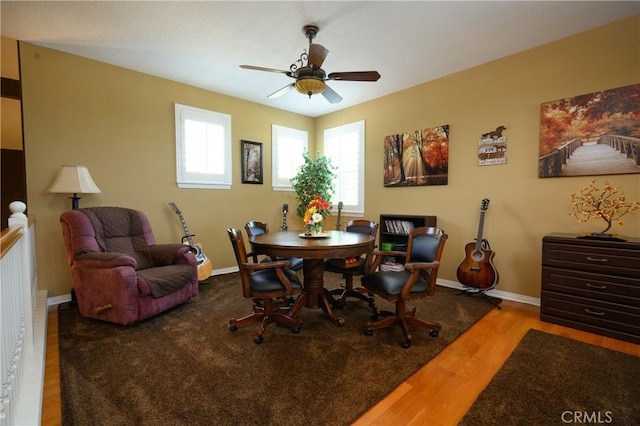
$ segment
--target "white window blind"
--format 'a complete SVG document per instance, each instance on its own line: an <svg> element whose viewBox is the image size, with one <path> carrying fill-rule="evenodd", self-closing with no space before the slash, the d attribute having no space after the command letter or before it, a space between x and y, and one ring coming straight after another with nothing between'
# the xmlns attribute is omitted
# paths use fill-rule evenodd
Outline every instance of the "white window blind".
<svg viewBox="0 0 640 426"><path fill-rule="evenodd" d="M175 103L176 139L177 183L180 188L197 188L230 189L232 181L231 148L231 116L216 112L178 104Z"/></svg>
<svg viewBox="0 0 640 426"><path fill-rule="evenodd" d="M360 216L364 214L364 199L365 143L365 121L356 122L333 128L324 130L324 155L330 159L332 164L337 167L334 183L335 195L333 202L336 206L338 202L343 202L343 213L355 216Z"/></svg>
<svg viewBox="0 0 640 426"><path fill-rule="evenodd" d="M288 191L292 190L290 179L293 178L304 161L303 154L308 149L308 132L276 125L272 125L272 180L273 190Z"/></svg>

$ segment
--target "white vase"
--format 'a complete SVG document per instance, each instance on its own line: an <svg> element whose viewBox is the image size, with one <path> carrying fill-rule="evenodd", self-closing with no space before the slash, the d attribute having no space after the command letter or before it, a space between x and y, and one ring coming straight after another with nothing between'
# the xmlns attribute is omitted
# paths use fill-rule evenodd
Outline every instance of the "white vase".
<svg viewBox="0 0 640 426"><path fill-rule="evenodd" d="M315 237L320 235L321 233L322 235L322 228L320 227L321 228L313 229L307 228L305 234L306 236L310 236Z"/></svg>

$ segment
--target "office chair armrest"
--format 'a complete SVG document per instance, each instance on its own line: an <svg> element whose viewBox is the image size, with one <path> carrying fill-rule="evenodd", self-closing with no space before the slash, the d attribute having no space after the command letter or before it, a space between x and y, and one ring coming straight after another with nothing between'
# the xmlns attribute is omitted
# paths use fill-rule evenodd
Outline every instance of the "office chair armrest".
<svg viewBox="0 0 640 426"><path fill-rule="evenodd" d="M287 269L291 266L291 262L288 260L280 260L278 261L265 262L254 264L256 263L241 263L242 267L247 269L251 271L255 271L269 269L274 269L277 276L282 284L285 288L287 296L294 294L294 291L290 281L286 276L283 269L287 268Z"/></svg>
<svg viewBox="0 0 640 426"><path fill-rule="evenodd" d="M411 272L410 276L402 290L401 296L404 300L408 300L410 294L413 287L416 283L422 271L429 271L429 282L428 295L433 296L435 292L436 279L438 270L440 265L440 261L433 261L431 262L412 262L405 264L405 271Z"/></svg>
<svg viewBox="0 0 640 426"><path fill-rule="evenodd" d="M285 288L287 296L291 297L294 293L294 292L293 288L289 279L284 272L283 268L276 268L275 271L277 276L282 284Z"/></svg>
<svg viewBox="0 0 640 426"><path fill-rule="evenodd" d="M259 263L258 260L258 258L259 254L255 252L251 252L247 253L247 258L252 258L254 263Z"/></svg>
<svg viewBox="0 0 640 426"><path fill-rule="evenodd" d="M372 256L373 260L368 260L369 265L366 268L366 274L370 274L376 272L385 257L406 257L406 252L402 251L379 250L375 250L368 256Z"/></svg>
<svg viewBox="0 0 640 426"><path fill-rule="evenodd" d="M431 262L414 262L406 263L404 267L405 270L409 272L414 272L414 270L434 270L439 268L440 262L438 261L435 261Z"/></svg>
<svg viewBox="0 0 640 426"><path fill-rule="evenodd" d="M384 257L386 256L403 257L407 256L406 255L406 251L386 250L374 250L371 255Z"/></svg>
<svg viewBox="0 0 640 426"><path fill-rule="evenodd" d="M291 264L289 260L284 259L282 260L265 262L257 263L244 263L243 266L252 271L267 269L286 268L290 268Z"/></svg>

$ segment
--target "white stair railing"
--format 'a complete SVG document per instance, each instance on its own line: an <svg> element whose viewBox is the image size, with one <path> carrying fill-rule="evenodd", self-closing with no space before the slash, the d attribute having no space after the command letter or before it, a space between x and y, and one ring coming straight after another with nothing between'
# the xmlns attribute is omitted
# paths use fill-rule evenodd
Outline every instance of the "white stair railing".
<svg viewBox="0 0 640 426"><path fill-rule="evenodd" d="M0 284L0 426L40 424L45 363L47 313L46 304L47 291L38 291L35 251L35 220L25 215L26 205L18 200L10 204L11 215L9 219L9 227L2 231L1 237Z"/></svg>

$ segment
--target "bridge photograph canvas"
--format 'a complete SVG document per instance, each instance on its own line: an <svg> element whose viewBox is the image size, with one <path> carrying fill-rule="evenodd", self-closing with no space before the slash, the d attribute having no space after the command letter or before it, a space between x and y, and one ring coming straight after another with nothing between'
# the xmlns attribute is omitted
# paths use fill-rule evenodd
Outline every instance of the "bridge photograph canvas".
<svg viewBox="0 0 640 426"><path fill-rule="evenodd" d="M539 177L562 177L640 173L640 84L626 86L544 103L541 106L539 156Z"/></svg>

